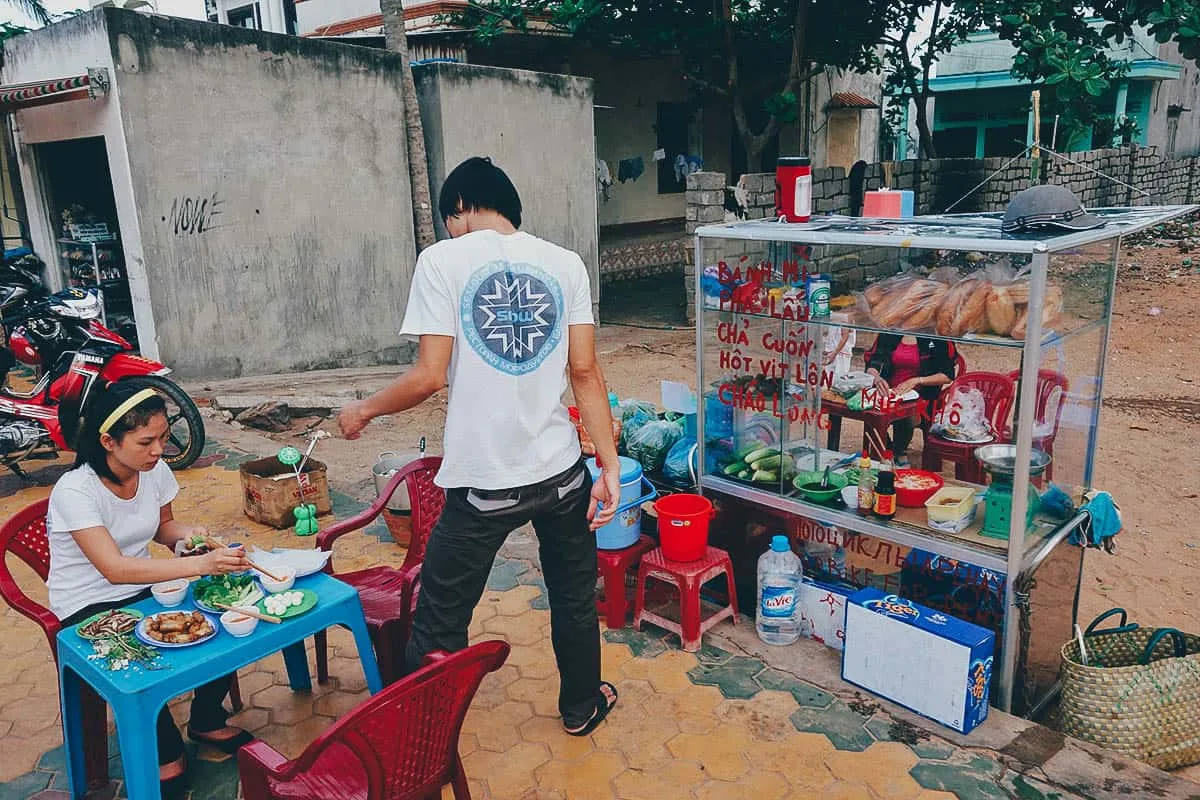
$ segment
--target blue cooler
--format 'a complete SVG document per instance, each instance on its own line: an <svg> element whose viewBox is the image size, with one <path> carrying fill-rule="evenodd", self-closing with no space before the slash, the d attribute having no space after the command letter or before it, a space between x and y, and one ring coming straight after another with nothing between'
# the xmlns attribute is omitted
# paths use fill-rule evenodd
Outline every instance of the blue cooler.
<svg viewBox="0 0 1200 800"><path fill-rule="evenodd" d="M597 548L604 550L620 550L637 543L641 530L642 503L657 497L657 491L644 476L640 463L629 457L619 457L621 489L618 507L614 519L596 531ZM587 460L586 464L594 482L600 476L600 469L595 457Z"/></svg>

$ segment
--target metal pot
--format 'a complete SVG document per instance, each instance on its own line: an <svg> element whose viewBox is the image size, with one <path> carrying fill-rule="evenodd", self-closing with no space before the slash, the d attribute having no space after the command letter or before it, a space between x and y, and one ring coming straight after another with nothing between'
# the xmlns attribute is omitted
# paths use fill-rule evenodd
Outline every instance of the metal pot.
<svg viewBox="0 0 1200 800"><path fill-rule="evenodd" d="M403 453L399 453L392 451L386 451L379 454L378 459L372 470L376 489L377 497L382 495L395 473L412 462L424 457L424 451L415 451ZM392 495L386 507L389 511L398 512L411 512L411 504L408 492L407 484L401 484Z"/></svg>

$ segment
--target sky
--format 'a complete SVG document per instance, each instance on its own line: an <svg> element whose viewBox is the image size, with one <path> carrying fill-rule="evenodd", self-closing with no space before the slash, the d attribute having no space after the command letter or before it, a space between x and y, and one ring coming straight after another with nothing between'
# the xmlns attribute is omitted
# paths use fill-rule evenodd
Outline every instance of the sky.
<svg viewBox="0 0 1200 800"><path fill-rule="evenodd" d="M152 0L160 13L176 16L198 19L204 19L204 0ZM13 23L32 27L35 24L12 3L0 0L0 21L7 20ZM86 0L46 0L45 4L51 13L60 13L80 8L87 9L91 4Z"/></svg>

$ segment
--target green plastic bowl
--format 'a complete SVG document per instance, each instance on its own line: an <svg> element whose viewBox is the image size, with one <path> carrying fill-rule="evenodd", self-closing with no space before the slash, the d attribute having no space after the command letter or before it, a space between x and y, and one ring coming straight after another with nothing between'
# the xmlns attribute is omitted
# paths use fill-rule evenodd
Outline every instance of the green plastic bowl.
<svg viewBox="0 0 1200 800"><path fill-rule="evenodd" d="M797 474L793 480L794 487L807 498L816 502L828 502L840 494L841 489L848 485L847 479L842 475L831 472L829 476L829 489L804 488L812 484L820 484L823 479L824 471L804 471Z"/></svg>

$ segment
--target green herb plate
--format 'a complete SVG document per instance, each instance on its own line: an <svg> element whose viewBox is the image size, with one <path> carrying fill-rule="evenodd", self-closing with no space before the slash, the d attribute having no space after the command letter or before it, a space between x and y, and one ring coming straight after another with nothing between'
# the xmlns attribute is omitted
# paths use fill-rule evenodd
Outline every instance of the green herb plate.
<svg viewBox="0 0 1200 800"><path fill-rule="evenodd" d="M309 589L293 589L287 591L299 591L304 595L301 604L297 606L291 606L279 619L289 619L300 615L312 609L318 603L318 595L313 591ZM254 607L261 613L272 616L266 609L265 598L257 603Z"/></svg>
<svg viewBox="0 0 1200 800"><path fill-rule="evenodd" d="M91 636L83 634L82 629L89 624L112 611L121 611L140 621L146 615L142 612L132 608L121 608L102 612L93 615L82 621L75 626L77 632L80 637L86 640L95 640L112 634L105 634L98 636ZM135 628L130 628L125 634L132 633Z"/></svg>
<svg viewBox="0 0 1200 800"><path fill-rule="evenodd" d="M189 592L192 602L201 610L211 614L221 615L225 609L218 608L210 605L200 600L196 593L197 584L201 581L194 581L190 583ZM257 580L252 580L252 584L258 591L260 595L259 599L266 594ZM242 573L238 573L238 576L249 576L253 574L248 571ZM239 605L253 605L244 602L236 604Z"/></svg>

